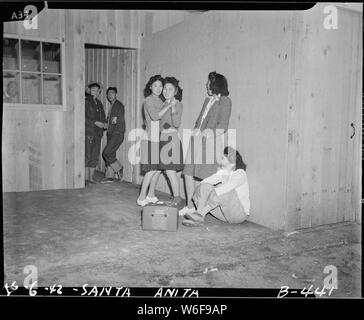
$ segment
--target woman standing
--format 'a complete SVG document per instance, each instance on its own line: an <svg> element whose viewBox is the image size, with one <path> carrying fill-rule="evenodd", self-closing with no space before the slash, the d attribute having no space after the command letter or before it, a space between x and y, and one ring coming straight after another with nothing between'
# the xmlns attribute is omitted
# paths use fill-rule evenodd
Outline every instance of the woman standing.
<svg viewBox="0 0 364 320"><path fill-rule="evenodd" d="M172 201L176 203L178 207L183 207L183 201L180 194L179 180L177 176L177 172L183 170L184 167L183 162L183 151L182 146L178 132L178 128L180 127L183 110L183 106L181 102L182 98L182 90L179 85L179 81L173 77L165 77L164 82L163 95L165 99L164 105L166 109L166 111L160 120L160 128L161 132L160 137L160 160L158 169L164 171L169 179L173 194L173 199Z"/></svg>
<svg viewBox="0 0 364 320"><path fill-rule="evenodd" d="M206 86L208 96L205 100L201 111L195 123L194 130L192 134L183 172L185 178L186 190L187 206L180 210L178 214L183 215L187 213L193 213L195 209L192 198L195 187L194 179L201 180L206 178L216 172L218 165L216 159L221 159L223 152L219 146L218 141L228 128L232 105L231 99L228 97L229 93L227 79L221 74L214 72L209 72L208 79ZM196 150L203 152L201 160L195 153ZM210 149L211 143L213 146L213 154L209 154Z"/></svg>
<svg viewBox="0 0 364 320"><path fill-rule="evenodd" d="M155 203L159 199L155 197L155 187L159 177L158 167L159 157L159 125L158 120L160 119L159 114L163 107L162 93L163 87L163 78L159 75L154 75L149 80L144 90L145 100L143 106L144 123L147 136L142 141L141 149L142 155L141 170L144 176L139 196L137 200L137 205L144 206L149 203Z"/></svg>

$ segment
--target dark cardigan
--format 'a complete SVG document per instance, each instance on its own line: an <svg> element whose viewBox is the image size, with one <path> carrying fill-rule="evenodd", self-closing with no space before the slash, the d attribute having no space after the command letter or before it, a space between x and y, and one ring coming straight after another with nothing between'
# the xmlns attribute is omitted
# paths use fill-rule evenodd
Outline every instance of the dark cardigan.
<svg viewBox="0 0 364 320"><path fill-rule="evenodd" d="M214 130L217 129L224 129L224 133L228 128L230 116L231 115L232 103L230 98L226 96L221 96L219 100L214 102L209 111L203 122L201 127L201 131L205 130L206 128ZM202 116L209 101L209 98L206 98L204 102L203 107L195 124L195 129L199 128Z"/></svg>

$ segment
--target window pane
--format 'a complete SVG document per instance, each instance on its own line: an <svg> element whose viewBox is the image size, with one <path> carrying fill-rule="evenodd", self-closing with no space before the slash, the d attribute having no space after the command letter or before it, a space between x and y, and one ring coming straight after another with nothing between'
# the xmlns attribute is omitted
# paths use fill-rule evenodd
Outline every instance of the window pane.
<svg viewBox="0 0 364 320"><path fill-rule="evenodd" d="M61 55L60 44L43 42L42 47L43 45L43 72L48 73L61 73L60 60L61 62L60 55Z"/></svg>
<svg viewBox="0 0 364 320"><path fill-rule="evenodd" d="M41 95L40 74L24 73L22 73L22 102L28 104L40 104L41 102Z"/></svg>
<svg viewBox="0 0 364 320"><path fill-rule="evenodd" d="M8 72L4 71L3 74L3 102L6 103L19 103L20 101L19 80L19 73L17 72Z"/></svg>
<svg viewBox="0 0 364 320"><path fill-rule="evenodd" d="M25 40L21 40L21 66L23 71L34 71L32 72L40 71L40 42Z"/></svg>
<svg viewBox="0 0 364 320"><path fill-rule="evenodd" d="M43 78L43 88L44 98L43 102L44 104L57 105L61 105L62 103L62 93L61 76L54 75L44 75Z"/></svg>
<svg viewBox="0 0 364 320"><path fill-rule="evenodd" d="M18 63L19 57L19 41L16 39L3 38L3 69L14 70L19 70L19 61Z"/></svg>

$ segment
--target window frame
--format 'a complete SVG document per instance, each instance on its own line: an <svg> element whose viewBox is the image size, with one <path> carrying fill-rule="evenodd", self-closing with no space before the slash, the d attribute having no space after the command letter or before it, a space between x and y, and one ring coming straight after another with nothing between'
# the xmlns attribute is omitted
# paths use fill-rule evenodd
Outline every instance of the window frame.
<svg viewBox="0 0 364 320"><path fill-rule="evenodd" d="M36 41L40 43L42 42L55 43L60 45L61 51L61 72L60 74L62 78L61 85L62 83L62 91L61 95L62 99L62 104L58 105L44 104L37 104L15 103L7 103L3 102L3 109L10 110L28 110L26 111L35 110L41 110L45 111L50 110L62 111L66 111L66 78L65 55L65 42L63 37L62 40L39 37L12 34L4 33L3 36L4 39L9 38L11 39ZM42 86L41 85L42 100L43 98L43 76L48 74L43 72L42 68L43 60L43 48L41 45L40 55L40 59L41 69L40 73ZM20 85L19 89L22 90L22 79L21 62L19 59L19 65ZM19 51L19 56L21 59L21 45L19 45L20 53Z"/></svg>

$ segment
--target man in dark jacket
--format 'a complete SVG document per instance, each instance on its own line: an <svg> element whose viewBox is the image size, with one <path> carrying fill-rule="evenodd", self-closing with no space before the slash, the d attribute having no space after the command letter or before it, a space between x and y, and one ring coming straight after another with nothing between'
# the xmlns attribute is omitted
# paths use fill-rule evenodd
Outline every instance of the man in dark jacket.
<svg viewBox="0 0 364 320"><path fill-rule="evenodd" d="M124 106L117 98L117 89L114 87L109 87L107 90L107 98L111 105L107 120L107 144L104 149L102 154L105 161L106 166L106 170L105 177L102 182L106 182L113 181L113 178L116 174L118 178L121 182L123 175L123 168L122 164L118 161L116 157L116 153L122 143L124 139L125 127L125 113Z"/></svg>
<svg viewBox="0 0 364 320"><path fill-rule="evenodd" d="M103 135L104 130L107 126L103 104L101 102L98 98L100 94L101 90L101 85L96 82L92 82L88 85L89 93L85 95L85 168L86 166L85 175L86 182L95 183L94 176L99 157L101 144L101 140Z"/></svg>

